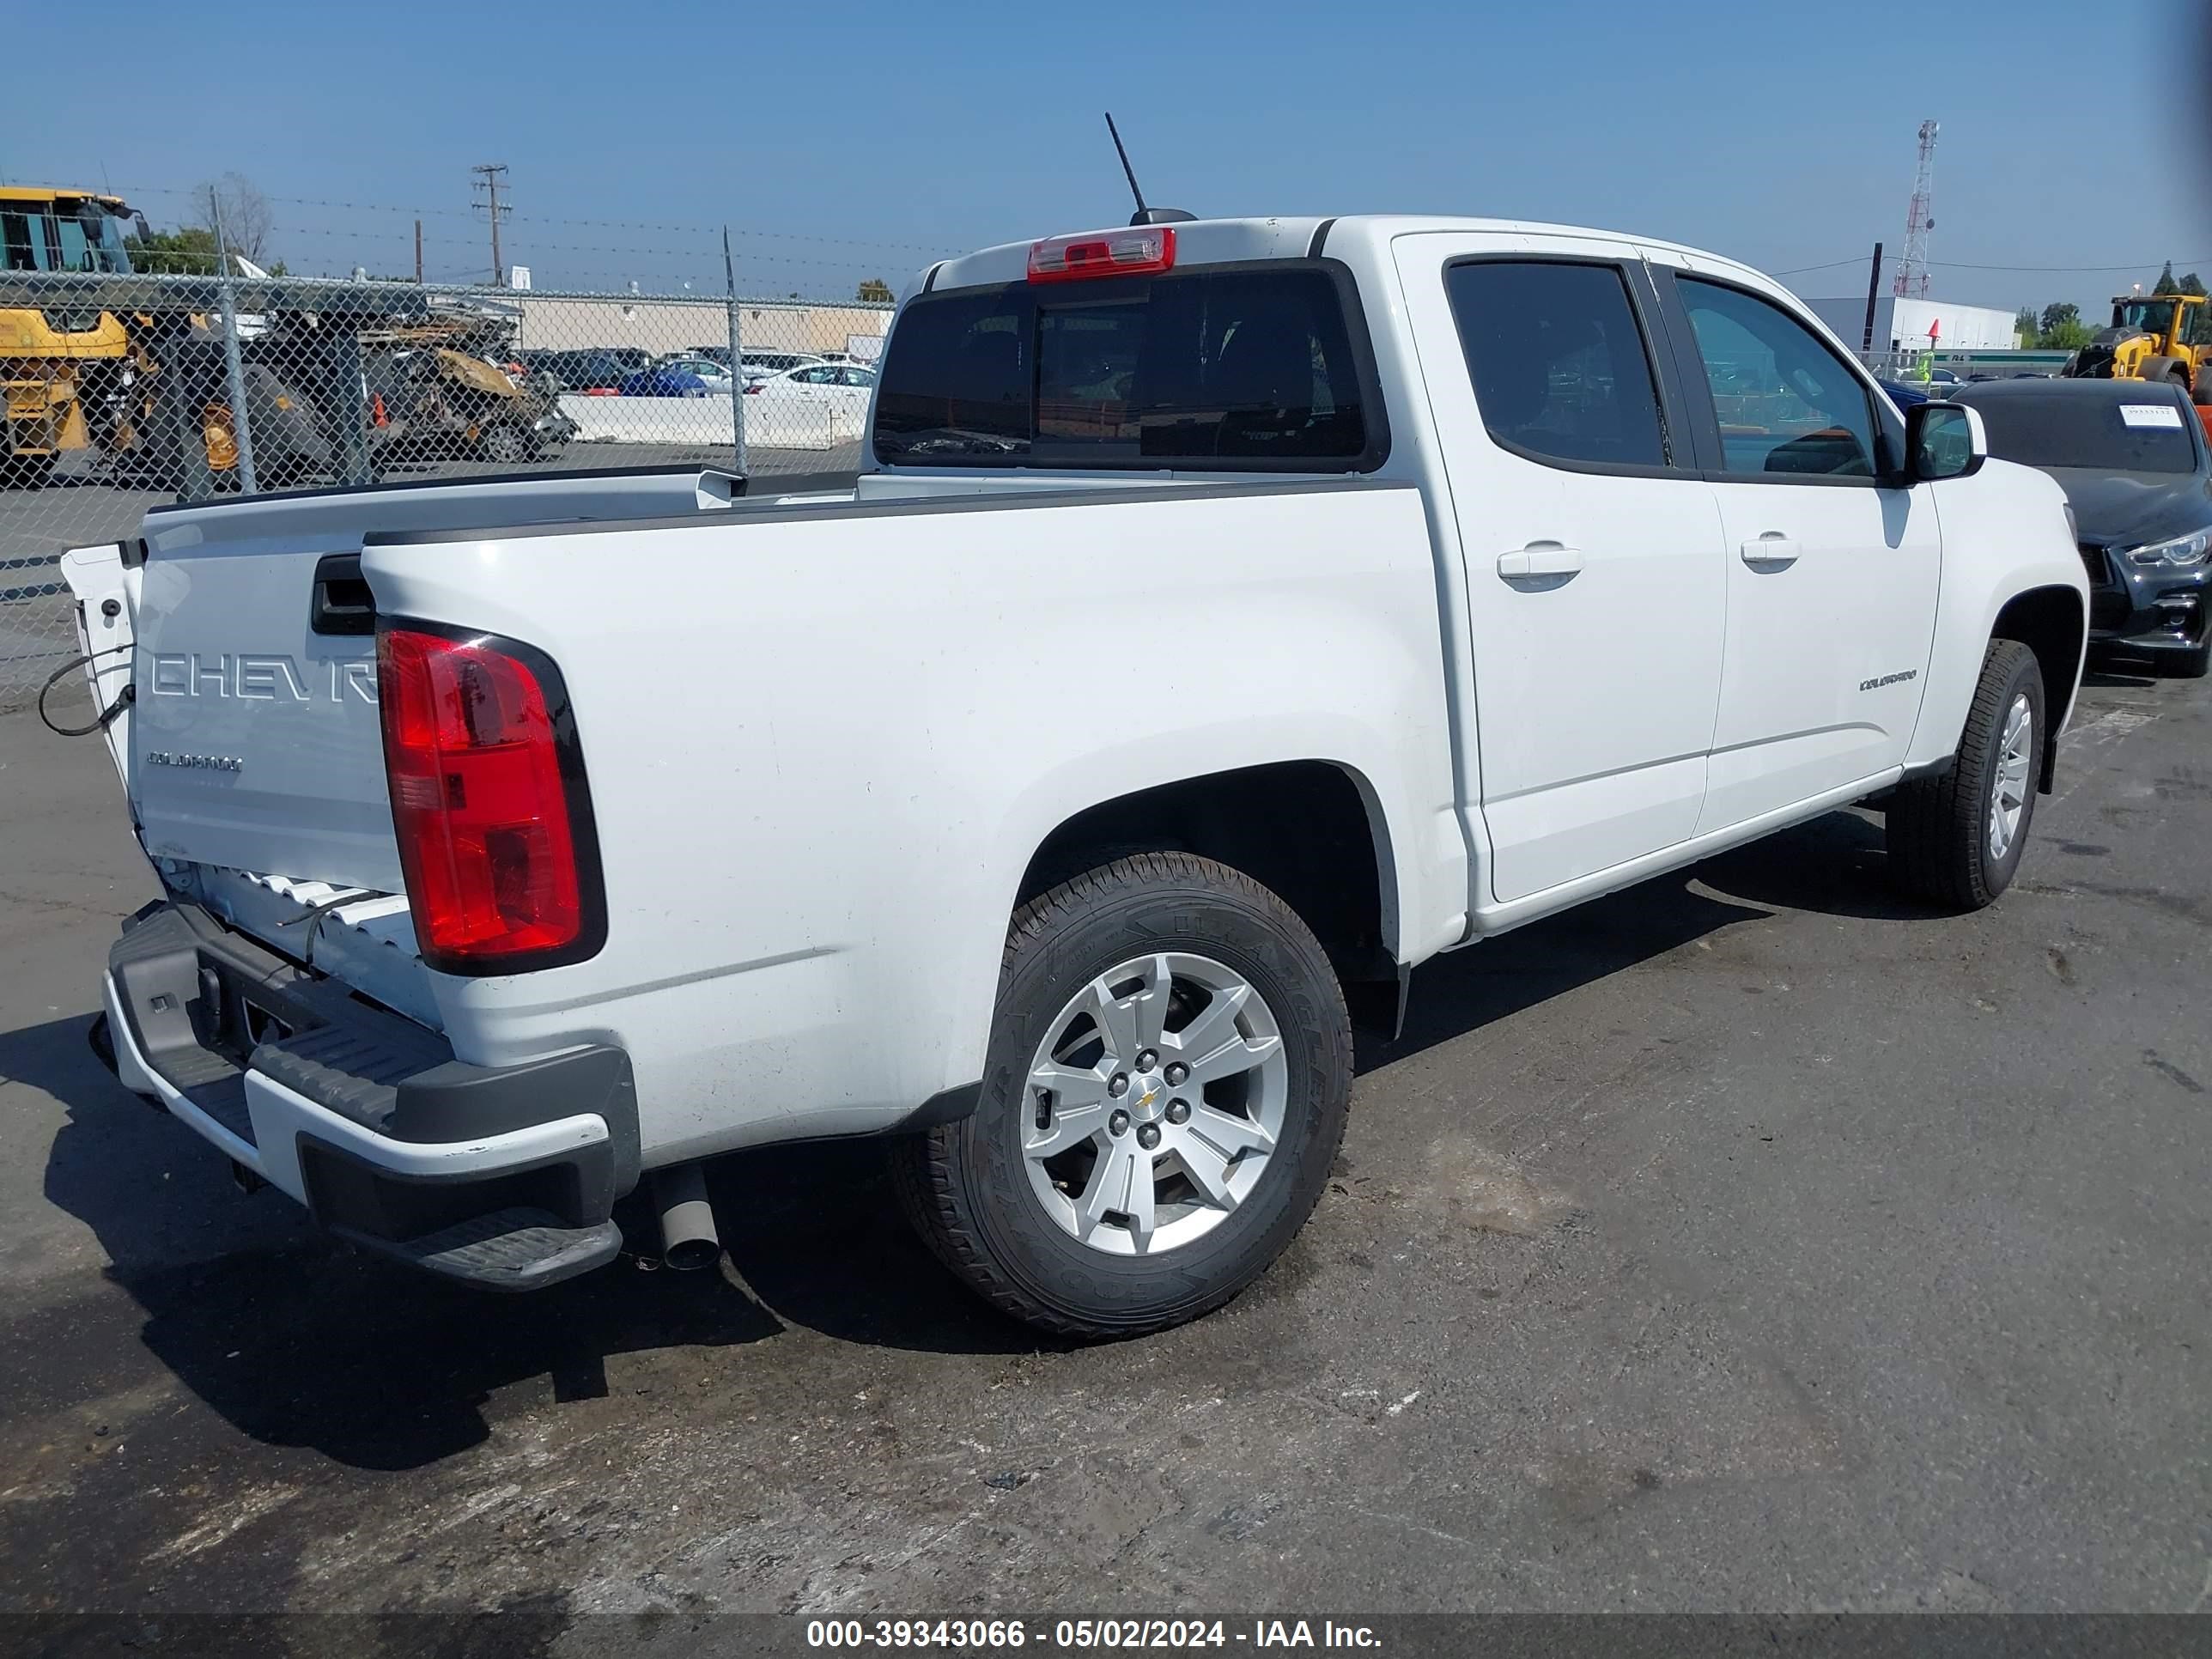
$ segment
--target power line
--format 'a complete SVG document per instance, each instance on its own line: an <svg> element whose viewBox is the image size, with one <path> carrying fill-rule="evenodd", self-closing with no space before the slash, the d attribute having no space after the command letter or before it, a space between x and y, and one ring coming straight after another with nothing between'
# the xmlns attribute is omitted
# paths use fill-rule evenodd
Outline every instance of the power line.
<svg viewBox="0 0 2212 1659"><path fill-rule="evenodd" d="M2147 270L2159 267L2168 262L2162 258L2111 265L2017 265L1931 260L1925 263L1935 268L2033 274L2106 274ZM1768 271L1769 276L1784 276L1864 264L1867 257L1863 254L1817 264ZM2212 264L2212 255L2192 258L2176 258L2170 262L2181 268Z"/></svg>
<svg viewBox="0 0 2212 1659"><path fill-rule="evenodd" d="M2160 266L2167 262L2162 259L2148 259L2125 264L2099 266L2061 266L1985 264L1959 262L1929 262L1942 268L2012 272L2102 274L2143 270ZM2203 264L2212 261L2200 258L2173 260L2173 264L2188 266Z"/></svg>
<svg viewBox="0 0 2212 1659"><path fill-rule="evenodd" d="M1770 271L1766 275L1779 277L1864 264L1866 256L1858 255L1849 258L1832 261L1825 264Z"/></svg>
<svg viewBox="0 0 2212 1659"><path fill-rule="evenodd" d="M719 228L665 222L612 221L514 212L510 205L502 203L502 216L507 222L651 231L701 236L702 252L711 252ZM732 228L732 238L741 240L789 241L945 257L968 251L944 245L923 245ZM483 210L482 204L462 209L405 207L395 204L264 194L264 199L273 204L358 212L474 219ZM141 185L125 186L118 192L126 198L158 197L191 198L197 192L193 187Z"/></svg>

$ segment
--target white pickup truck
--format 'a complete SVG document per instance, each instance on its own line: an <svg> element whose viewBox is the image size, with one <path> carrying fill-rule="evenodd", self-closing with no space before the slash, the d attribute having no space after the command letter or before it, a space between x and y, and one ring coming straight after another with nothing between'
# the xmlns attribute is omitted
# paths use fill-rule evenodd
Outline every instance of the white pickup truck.
<svg viewBox="0 0 2212 1659"><path fill-rule="evenodd" d="M140 540L68 556L93 676L140 839L167 891L113 945L96 1037L123 1079L356 1244L488 1287L543 1285L616 1256L615 1204L635 1188L679 1265L715 1258L697 1161L733 1149L820 1136L891 1136L902 1200L950 1268L1007 1312L1057 1331L1111 1336L1213 1309L1262 1272L1312 1211L1345 1128L1356 1022L1391 1031L1416 963L1850 802L1881 797L1895 874L1939 907L1984 905L2014 878L2083 661L2087 581L2057 484L1987 457L1977 415L1939 402L1906 416L1783 288L1725 258L1640 238L1522 223L1395 218L1182 219L994 248L931 267L896 319L854 490L769 500L698 471L347 490L149 512Z"/></svg>

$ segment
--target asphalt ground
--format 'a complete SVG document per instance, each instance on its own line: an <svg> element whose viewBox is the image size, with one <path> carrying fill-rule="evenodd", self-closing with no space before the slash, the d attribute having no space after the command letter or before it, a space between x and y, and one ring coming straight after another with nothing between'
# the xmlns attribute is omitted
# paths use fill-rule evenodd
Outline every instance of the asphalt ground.
<svg viewBox="0 0 2212 1659"><path fill-rule="evenodd" d="M1933 915L1886 884L1878 815L1849 811L1422 968L1405 1037L1364 1050L1344 1158L1311 1225L1260 1285L1220 1314L1164 1336L1093 1348L1045 1343L971 1301L902 1229L873 1145L821 1146L726 1158L712 1170L729 1253L719 1274L647 1273L629 1262L527 1298L472 1296L344 1252L272 1193L240 1196L213 1150L116 1085L83 1040L115 923L152 893L102 752L0 720L0 1615L120 1614L123 1625L40 1626L109 1652L201 1614L325 1615L335 1651L458 1651L405 1612L501 1609L501 1652L580 1653L623 1612L626 1655L714 1651L720 1614L848 1614L1353 1613L1456 1611L2184 1612L2212 1605L2211 1035L2212 686L2106 673L2087 687L2018 885L1979 915Z"/></svg>

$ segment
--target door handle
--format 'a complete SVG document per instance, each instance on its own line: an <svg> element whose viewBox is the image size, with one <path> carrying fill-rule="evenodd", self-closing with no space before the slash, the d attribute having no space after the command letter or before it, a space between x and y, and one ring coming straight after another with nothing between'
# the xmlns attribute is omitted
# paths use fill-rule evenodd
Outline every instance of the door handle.
<svg viewBox="0 0 2212 1659"><path fill-rule="evenodd" d="M1582 557L1578 550L1554 543L1533 543L1523 548L1499 555L1497 566L1500 577L1508 580L1524 578L1572 575L1582 569Z"/></svg>
<svg viewBox="0 0 2212 1659"><path fill-rule="evenodd" d="M1778 532L1766 532L1757 538L1742 542L1740 551L1742 561L1748 565L1781 568L1794 564L1802 551L1798 543Z"/></svg>

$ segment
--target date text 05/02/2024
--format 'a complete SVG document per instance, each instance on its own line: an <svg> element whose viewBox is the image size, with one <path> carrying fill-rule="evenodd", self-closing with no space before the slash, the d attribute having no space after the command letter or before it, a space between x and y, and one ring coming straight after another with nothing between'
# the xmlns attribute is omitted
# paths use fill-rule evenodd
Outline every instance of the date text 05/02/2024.
<svg viewBox="0 0 2212 1659"><path fill-rule="evenodd" d="M809 1648L994 1650L1047 1645L1061 1650L1159 1650L1224 1648L1234 1644L1261 1649L1315 1648L1378 1650L1382 1641L1370 1626L1302 1619L1257 1619L1244 1629L1221 1620L1109 1619L1054 1620L1049 1626L1024 1620L817 1620L807 1622L806 1638Z"/></svg>

